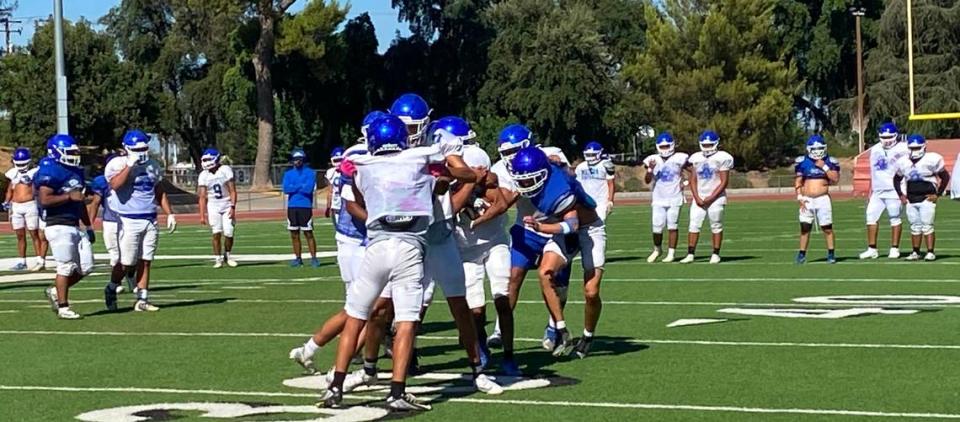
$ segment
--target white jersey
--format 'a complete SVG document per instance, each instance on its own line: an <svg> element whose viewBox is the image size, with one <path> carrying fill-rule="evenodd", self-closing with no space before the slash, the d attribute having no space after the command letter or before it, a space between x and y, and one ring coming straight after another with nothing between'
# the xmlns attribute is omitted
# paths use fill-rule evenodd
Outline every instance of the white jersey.
<svg viewBox="0 0 960 422"><path fill-rule="evenodd" d="M334 181L334 177L336 177L337 170L336 166L331 168L327 169L324 176L327 183L332 185Z"/></svg>
<svg viewBox="0 0 960 422"><path fill-rule="evenodd" d="M227 184L234 179L234 174L231 168L226 165L220 165L214 173L207 170L203 170L198 177L198 186L206 188L207 204L208 209L223 212L229 209L232 204Z"/></svg>
<svg viewBox="0 0 960 422"><path fill-rule="evenodd" d="M435 148L438 153L442 155L444 159L450 156L463 156L463 146L461 138L443 129L438 129L433 133L434 144L430 148ZM435 203L436 208L435 223L443 221L448 221L454 218L453 208L449 190L442 195L437 196Z"/></svg>
<svg viewBox="0 0 960 422"><path fill-rule="evenodd" d="M342 184L340 179L341 174L338 168L330 168L325 173L325 178L331 191L331 196L330 194L331 202L327 206L334 211L340 211L342 204Z"/></svg>
<svg viewBox="0 0 960 422"><path fill-rule="evenodd" d="M943 157L940 154L932 152L926 152L925 155L915 162L908 157L902 158L897 163L896 172L903 177L906 182L926 182L931 183L936 186L937 182L937 174L945 168Z"/></svg>
<svg viewBox="0 0 960 422"><path fill-rule="evenodd" d="M733 168L734 161L733 157L728 153L724 151L718 151L709 156L705 156L702 152L697 152L691 155L688 162L693 166L693 170L697 176L698 193L701 198L704 199L711 195L714 191L721 183L720 176L720 172L725 171L729 171ZM725 192L721 192L720 197L725 197Z"/></svg>
<svg viewBox="0 0 960 422"><path fill-rule="evenodd" d="M5 173L5 177L9 179L11 185L22 184L27 185L32 187L35 174L39 169L35 167L29 169L24 172L19 171L16 167L10 169Z"/></svg>
<svg viewBox="0 0 960 422"><path fill-rule="evenodd" d="M490 171L497 175L499 187L507 190L511 192L517 192L517 188L512 176L506 166L506 162L501 159L492 165Z"/></svg>
<svg viewBox="0 0 960 422"><path fill-rule="evenodd" d="M653 175L652 204L658 206L677 206L682 205L684 198L682 192L682 171L688 160L687 153L677 152L665 159L658 154L648 156L644 161L645 165L654 164Z"/></svg>
<svg viewBox="0 0 960 422"><path fill-rule="evenodd" d="M561 149L557 147L545 146L538 147L549 157L551 158L555 157L560 160L563 164L569 167L570 163L569 161Z"/></svg>
<svg viewBox="0 0 960 422"><path fill-rule="evenodd" d="M586 162L580 163L575 170L576 177L583 187L585 191L597 204L598 208L605 208L609 198L609 190L608 181L613 180L614 176L613 172L614 166L612 162L608 160L603 160L595 165L591 165Z"/></svg>
<svg viewBox="0 0 960 422"><path fill-rule="evenodd" d="M871 168L870 172L871 176L871 188L872 194L878 195L882 198L898 199L893 184L893 179L897 172L897 164L902 158L909 157L909 150L904 142L897 142L893 147L886 149L879 143L870 148L869 159Z"/></svg>
<svg viewBox="0 0 960 422"><path fill-rule="evenodd" d="M147 219L156 217L156 199L155 190L161 179L162 172L159 163L150 158L146 163L137 165L131 170L124 186L117 189L111 189L107 199L109 208L121 216L129 218L143 218ZM127 167L127 157L119 156L110 160L105 167L105 177L108 182Z"/></svg>

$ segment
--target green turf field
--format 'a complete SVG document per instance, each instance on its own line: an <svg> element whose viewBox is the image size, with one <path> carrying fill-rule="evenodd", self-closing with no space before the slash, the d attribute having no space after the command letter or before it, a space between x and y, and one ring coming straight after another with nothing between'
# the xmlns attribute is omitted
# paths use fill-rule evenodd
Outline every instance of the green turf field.
<svg viewBox="0 0 960 422"><path fill-rule="evenodd" d="M709 232L701 239L701 262L689 265L644 262L650 248L649 207L618 207L608 223L608 261L602 296L606 302L593 354L586 359L555 359L538 347L546 315L535 281L528 279L517 310L520 363L527 375L548 378L497 397L462 392L463 383L442 375L468 371L445 305L435 306L429 313L419 344L429 379L413 379L410 384L429 389L422 397L435 398L433 411L414 416L424 420L571 420L575 418L598 420L853 420L878 418L960 418L960 298L939 298L947 304L800 304L796 298L850 295L960 295L960 204L943 201L937 217L938 263L856 260L864 245L862 201L835 202L839 264L825 265L822 236L815 234L806 266L792 264L796 246L796 208L793 202L732 202L727 209L724 264L707 265ZM301 377L301 370L287 359L287 352L340 307L343 290L333 258L323 258L323 268L288 268L286 262L244 263L240 268L215 270L204 260L157 260L152 291L160 313L102 313L103 275L89 277L71 291L71 301L85 319L61 322L50 312L42 292L44 281L0 282L0 421L72 420L85 413L87 420L211 420L215 416L252 420L318 420L327 416L312 406L320 391L284 385L284 381ZM289 239L280 222L240 224L235 254L273 254L289 252ZM177 234L162 236L159 254L209 255L207 230L185 225ZM382 391L354 393L348 401L361 407L339 413L340 420L365 420L382 417ZM574 334L582 328L581 293L573 289L566 316ZM319 250L332 253L334 246L329 224L318 225ZM671 322L693 318L728 319L721 323L667 328ZM864 308L843 319L838 311L816 317L812 310L840 310ZM318 367L332 363L332 347L318 352ZM5 256L11 256L15 239L5 235L0 243ZM889 229L881 225L881 254L888 248ZM743 315L763 309L780 309L771 315ZM685 217L681 222L681 253L685 248ZM120 303L128 312L133 301L128 293ZM381 360L381 370L389 368L390 360ZM718 312L734 307L742 313ZM310 385L311 378L292 381ZM134 408L94 413L129 406Z"/></svg>

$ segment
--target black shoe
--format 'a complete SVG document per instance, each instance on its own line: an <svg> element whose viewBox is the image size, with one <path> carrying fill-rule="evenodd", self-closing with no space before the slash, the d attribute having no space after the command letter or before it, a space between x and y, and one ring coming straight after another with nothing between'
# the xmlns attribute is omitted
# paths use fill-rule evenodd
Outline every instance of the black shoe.
<svg viewBox="0 0 960 422"><path fill-rule="evenodd" d="M317 403L317 407L324 408L340 408L342 403L343 398L343 394L341 390L337 388L329 388L320 399L321 400Z"/></svg>
<svg viewBox="0 0 960 422"><path fill-rule="evenodd" d="M579 358L582 359L586 357L591 347L593 339L592 337L580 337L574 347L574 351Z"/></svg>

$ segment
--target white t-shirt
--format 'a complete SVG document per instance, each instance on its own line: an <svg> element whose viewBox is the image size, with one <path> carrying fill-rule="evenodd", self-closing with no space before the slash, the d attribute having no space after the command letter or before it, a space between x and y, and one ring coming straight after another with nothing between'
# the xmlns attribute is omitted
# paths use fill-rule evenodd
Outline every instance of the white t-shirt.
<svg viewBox="0 0 960 422"><path fill-rule="evenodd" d="M653 171L652 205L659 206L678 206L683 204L684 198L682 194L682 171L688 160L687 153L677 152L665 159L658 154L650 155L643 161L648 167L651 163L655 164Z"/></svg>
<svg viewBox="0 0 960 422"><path fill-rule="evenodd" d="M161 180L162 171L159 164L151 158L146 163L135 166L131 171L124 186L119 189L112 189L107 199L109 207L122 217L141 218L148 218L156 215L155 189ZM105 178L109 182L127 167L127 157L119 156L110 160L105 167Z"/></svg>
<svg viewBox="0 0 960 422"><path fill-rule="evenodd" d="M512 176L506 166L505 161L501 159L492 165L491 169L489 170L497 175L499 187L507 190L511 192L518 192Z"/></svg>
<svg viewBox="0 0 960 422"><path fill-rule="evenodd" d="M208 209L220 212L227 210L232 205L230 196L226 184L234 179L234 174L231 168L226 165L220 165L214 173L207 170L203 170L198 177L198 186L206 187L207 205Z"/></svg>
<svg viewBox="0 0 960 422"><path fill-rule="evenodd" d="M38 170L36 167L28 169L26 172L21 172L15 167L10 169L5 173L5 177L10 180L11 185L24 184L32 187L33 182L35 175Z"/></svg>
<svg viewBox="0 0 960 422"><path fill-rule="evenodd" d="M614 175L610 173L614 165L608 160L603 160L595 165L591 165L586 162L580 163L575 170L576 177L583 187L585 191L597 204L601 208L606 206L609 196L609 190L608 181L614 179Z"/></svg>
<svg viewBox="0 0 960 422"><path fill-rule="evenodd" d="M897 172L897 163L903 158L909 158L909 150L904 142L897 142L892 148L886 149L879 143L870 148L869 158L871 167L871 188L872 194L878 195L882 198L897 199L897 195L893 185L893 179Z"/></svg>
<svg viewBox="0 0 960 422"><path fill-rule="evenodd" d="M434 144L427 148L436 148L445 160L449 156L463 156L463 146L461 138L452 134L444 129L439 129L435 131L433 136ZM435 203L437 209L435 215L435 223L452 219L454 215L449 191L437 197Z"/></svg>
<svg viewBox="0 0 960 422"><path fill-rule="evenodd" d="M936 174L943 170L945 166L943 158L940 154L932 152L928 152L915 163L908 157L900 159L897 163L897 174L904 177L905 182L925 181L937 185L937 179Z"/></svg>
<svg viewBox="0 0 960 422"><path fill-rule="evenodd" d="M567 158L561 149L557 147L547 146L540 146L539 148L549 157L547 158L553 157L557 157L561 162L567 166L571 166Z"/></svg>
<svg viewBox="0 0 960 422"><path fill-rule="evenodd" d="M728 153L724 151L718 151L709 156L705 156L702 152L696 152L690 156L689 161L697 175L698 194L704 199L711 195L721 182L720 177L720 172L725 171L729 171L733 168L734 161L733 157ZM720 197L725 196L725 192L721 192Z"/></svg>

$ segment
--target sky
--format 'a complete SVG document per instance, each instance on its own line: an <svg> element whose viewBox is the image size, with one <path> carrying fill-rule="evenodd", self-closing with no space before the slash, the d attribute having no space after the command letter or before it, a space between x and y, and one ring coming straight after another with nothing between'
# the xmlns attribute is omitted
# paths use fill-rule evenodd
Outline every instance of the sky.
<svg viewBox="0 0 960 422"><path fill-rule="evenodd" d="M380 45L380 52L386 51L398 30L405 35L409 34L406 24L398 23L396 10L391 9L387 0L353 0L346 3L350 5L349 19L365 12L369 13L375 26ZM12 42L17 45L24 45L32 38L34 26L37 20L42 20L53 14L54 0L19 0L19 7L13 13L15 19L23 20L23 34L12 34ZM64 14L67 19L74 20L84 17L90 21L95 22L108 12L110 8L120 3L120 0L63 0ZM297 0L291 11L301 10L308 1L304 0Z"/></svg>

